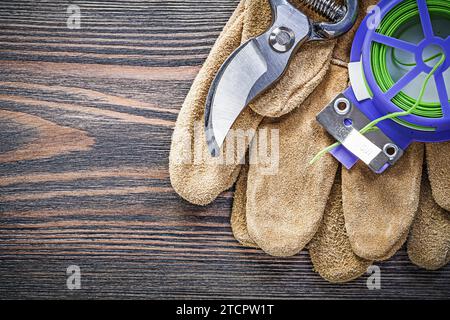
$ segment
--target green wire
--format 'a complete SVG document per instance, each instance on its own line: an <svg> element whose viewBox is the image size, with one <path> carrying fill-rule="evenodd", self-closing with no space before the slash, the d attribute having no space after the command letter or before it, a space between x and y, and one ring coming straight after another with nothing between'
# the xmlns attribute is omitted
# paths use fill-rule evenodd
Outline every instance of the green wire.
<svg viewBox="0 0 450 320"><path fill-rule="evenodd" d="M328 153L335 149L335 148L340 146L343 143L337 142L323 149L310 161L310 165L312 165ZM366 132L366 133L379 130L376 126L375 128L372 129Z"/></svg>
<svg viewBox="0 0 450 320"><path fill-rule="evenodd" d="M435 128L427 128L411 124L403 120L397 118L412 114L429 118L439 118L443 116L442 109L440 103L430 103L422 101L424 95L430 79L444 62L446 57L443 53L438 53L424 60L424 62L428 62L440 57L439 62L434 66L432 70L426 77L422 86L417 100L414 99L402 92L398 93L391 101L403 111L392 113L376 119L359 131L363 135L376 130L380 130L375 126L382 121L390 119L408 127L419 130L431 131ZM419 13L416 0L406 0L397 6L388 13L381 23L378 32L387 36L393 37L399 28L412 19L418 17ZM373 43L371 53L372 68L375 79L383 92L388 91L395 83L390 74L387 67L387 46L380 43ZM450 1L434 0L428 0L427 5L430 13L446 16L450 16ZM325 155L342 144L339 142L336 143L322 150L311 160L310 164L313 164ZM405 63L397 59L395 53L395 49L392 49L392 58L394 62L406 66L415 66L417 63Z"/></svg>
<svg viewBox="0 0 450 320"><path fill-rule="evenodd" d="M409 115L414 113L421 103L430 79L436 72L439 67L444 63L446 58L444 54L440 54L441 58L431 71L426 77L420 91L418 99L415 102L412 107L405 111L392 113L376 119L370 123L360 131L363 135L369 130L375 126L380 122L388 119L392 119Z"/></svg>
<svg viewBox="0 0 450 320"><path fill-rule="evenodd" d="M387 36L394 37L398 30L410 21L419 16L419 12L416 0L406 0L391 10L385 17L381 23L377 32ZM383 44L375 42L372 46L371 53L372 69L376 81L383 92L388 91L395 83L389 72L387 64L387 53L389 47ZM422 117L429 118L441 118L443 114L440 103L430 102L420 102L412 114ZM439 15L450 18L450 1L434 0L428 0L427 3L430 14ZM409 110L415 104L417 100L400 91L391 101L402 110ZM424 61L426 62L436 59L439 54L428 59ZM406 64L409 66L415 66L415 64ZM395 50L392 50L395 57Z"/></svg>
<svg viewBox="0 0 450 320"><path fill-rule="evenodd" d="M414 63L406 63L401 61L397 58L395 54L395 50L392 50L392 58L395 63L404 66L415 66L418 64ZM441 56L442 54L443 53L438 53L424 60L425 64L427 62L429 62Z"/></svg>

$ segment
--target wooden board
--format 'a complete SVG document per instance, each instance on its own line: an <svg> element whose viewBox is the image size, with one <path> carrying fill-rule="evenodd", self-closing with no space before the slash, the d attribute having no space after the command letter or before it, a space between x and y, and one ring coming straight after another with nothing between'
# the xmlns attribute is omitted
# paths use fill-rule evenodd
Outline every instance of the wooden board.
<svg viewBox="0 0 450 320"><path fill-rule="evenodd" d="M306 251L289 259L272 258L257 250L244 248L233 239L229 225L232 192L226 193L211 205L204 208L193 206L180 199L171 188L167 168L171 134L177 114L195 76L216 38L237 4L237 0L74 1L81 9L81 29L67 29L67 1L0 1L0 298L340 298L449 298L450 266L436 272L423 271L410 263L404 249L389 261L377 264L382 268L382 290L369 291L366 286L367 276L345 285L331 285L314 273ZM65 269L70 265L80 265L82 276L82 290L67 290Z"/></svg>

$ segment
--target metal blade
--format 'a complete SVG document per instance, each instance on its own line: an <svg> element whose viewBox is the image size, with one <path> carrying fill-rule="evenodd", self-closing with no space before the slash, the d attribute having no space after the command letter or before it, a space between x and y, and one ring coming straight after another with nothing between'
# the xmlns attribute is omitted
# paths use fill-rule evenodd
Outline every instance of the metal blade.
<svg viewBox="0 0 450 320"><path fill-rule="evenodd" d="M268 71L267 63L260 49L256 39L252 39L234 52L226 61L219 71L210 89L206 105L205 118L205 124L207 143L212 156L217 156L228 132L237 118L249 102L257 93L251 92L258 80Z"/></svg>

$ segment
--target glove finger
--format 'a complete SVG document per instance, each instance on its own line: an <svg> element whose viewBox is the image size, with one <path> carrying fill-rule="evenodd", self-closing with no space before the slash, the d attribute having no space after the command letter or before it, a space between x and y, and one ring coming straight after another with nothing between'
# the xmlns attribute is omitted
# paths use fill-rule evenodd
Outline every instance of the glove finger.
<svg viewBox="0 0 450 320"><path fill-rule="evenodd" d="M424 178L420 199L420 206L409 236L407 249L410 260L418 266L430 270L436 270L446 265L450 260L450 214L436 203L433 198L431 187L426 178Z"/></svg>
<svg viewBox="0 0 450 320"><path fill-rule="evenodd" d="M244 165L241 170L238 178L236 184L233 203L231 219L231 226L235 239L245 246L252 247L257 247L253 240L250 236L247 229L246 210L246 196L247 186L248 172L249 168L248 165Z"/></svg>
<svg viewBox="0 0 450 320"><path fill-rule="evenodd" d="M388 260L394 256L403 246L407 241L409 233L409 230L407 230L393 246L385 255L378 258L377 261L384 261Z"/></svg>
<svg viewBox="0 0 450 320"><path fill-rule="evenodd" d="M271 150L271 154L279 153L279 165L277 173L272 175L265 174L263 164L252 164L249 168L247 190L247 223L249 234L256 244L269 254L276 256L291 256L302 250L315 234L320 224L328 197L337 169L337 163L330 156L312 166L308 163L316 153L331 143L330 137L321 128L315 119L316 114L339 92L345 88L347 83L347 69L337 66L332 66L323 81L301 107L288 116L277 119L265 119L261 127L271 132L278 132L279 138L279 150Z"/></svg>
<svg viewBox="0 0 450 320"><path fill-rule="evenodd" d="M443 208L448 211L450 211L450 159L448 156L450 153L450 141L445 143L439 143L427 144L426 149L426 155L429 179L431 184L432 193L436 202Z"/></svg>
<svg viewBox="0 0 450 320"><path fill-rule="evenodd" d="M302 104L305 100L316 88L319 85L328 69L331 61L331 55L335 42L333 41L317 42L305 44L292 59L288 69L285 74L274 86L269 92L264 93L249 106L256 112L261 115L269 117L279 117L290 112Z"/></svg>
<svg viewBox="0 0 450 320"><path fill-rule="evenodd" d="M200 205L205 205L211 202L223 191L231 187L237 177L240 168L239 164L245 155L245 148L237 148L233 158L211 158L207 148L203 125L204 121L204 107L209 88L216 73L225 60L241 43L244 16L245 12L243 0L239 5L229 22L228 22L195 80L191 89L180 111L172 138L172 142L169 159L169 169L172 186L178 194L189 202ZM245 132L255 130L262 118L254 113L251 109L247 108L238 119L232 128L241 128ZM226 150L228 142L226 142L224 148Z"/></svg>
<svg viewBox="0 0 450 320"><path fill-rule="evenodd" d="M416 144L411 146L401 160L387 172L381 175L374 174L365 164L360 163L351 170L343 170L342 176L343 202L344 213L347 232L354 252L361 257L370 260L380 260L392 254L393 249L405 236L411 225L418 206L423 159L423 144Z"/></svg>
<svg viewBox="0 0 450 320"><path fill-rule="evenodd" d="M359 257L353 252L351 245L346 233L344 214L342 206L342 198L341 183L340 179L336 179L331 192L325 211L323 219L318 231L308 246L311 259L315 270L326 280L333 283L341 283L350 281L359 277L365 273L372 262Z"/></svg>

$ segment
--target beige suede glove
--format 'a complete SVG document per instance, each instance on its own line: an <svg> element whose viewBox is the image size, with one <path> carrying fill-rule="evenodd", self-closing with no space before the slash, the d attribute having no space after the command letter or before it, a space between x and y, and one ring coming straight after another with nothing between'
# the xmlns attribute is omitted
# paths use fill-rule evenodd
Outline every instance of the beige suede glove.
<svg viewBox="0 0 450 320"><path fill-rule="evenodd" d="M347 72L345 64L352 36L350 32L335 48L333 42L312 43L304 46L294 58L289 70L278 84L248 107L235 124L235 128L256 129L265 115L266 117L259 128L278 129L280 138L280 161L278 174L271 176L262 174L257 165L246 166L242 172L236 189L232 220L233 229L238 240L247 245L257 245L270 254L280 256L294 255L309 243L311 257L317 271L328 280L335 282L348 281L365 272L371 260L388 258L402 245L407 236L418 206L422 166L423 147L419 144L411 148L401 161L387 173L377 176L362 165L351 171L342 171L342 181L335 179L338 168L337 162L329 156L314 166L308 164L313 155L332 142L315 121L315 115L337 94L347 86ZM203 130L203 113L206 96L213 77L227 56L241 43L265 30L270 21L270 10L265 0L248 0L241 3L222 33L195 82L181 111L174 134L170 158L170 174L173 187L182 197L196 204L208 204L219 194L233 185L241 168L239 165L221 165L208 156ZM420 209L416 221L412 229L409 250L412 261L428 268L436 268L448 262L449 234L449 222L447 213L434 203L429 193L423 191ZM448 181L445 177L450 161L442 161L438 148L450 148L446 145L432 146L427 153L431 181L436 199L448 209ZM297 106L301 107L288 115L274 119L292 110ZM195 162L191 161L199 153L205 156ZM244 157L245 149L236 159Z"/></svg>

